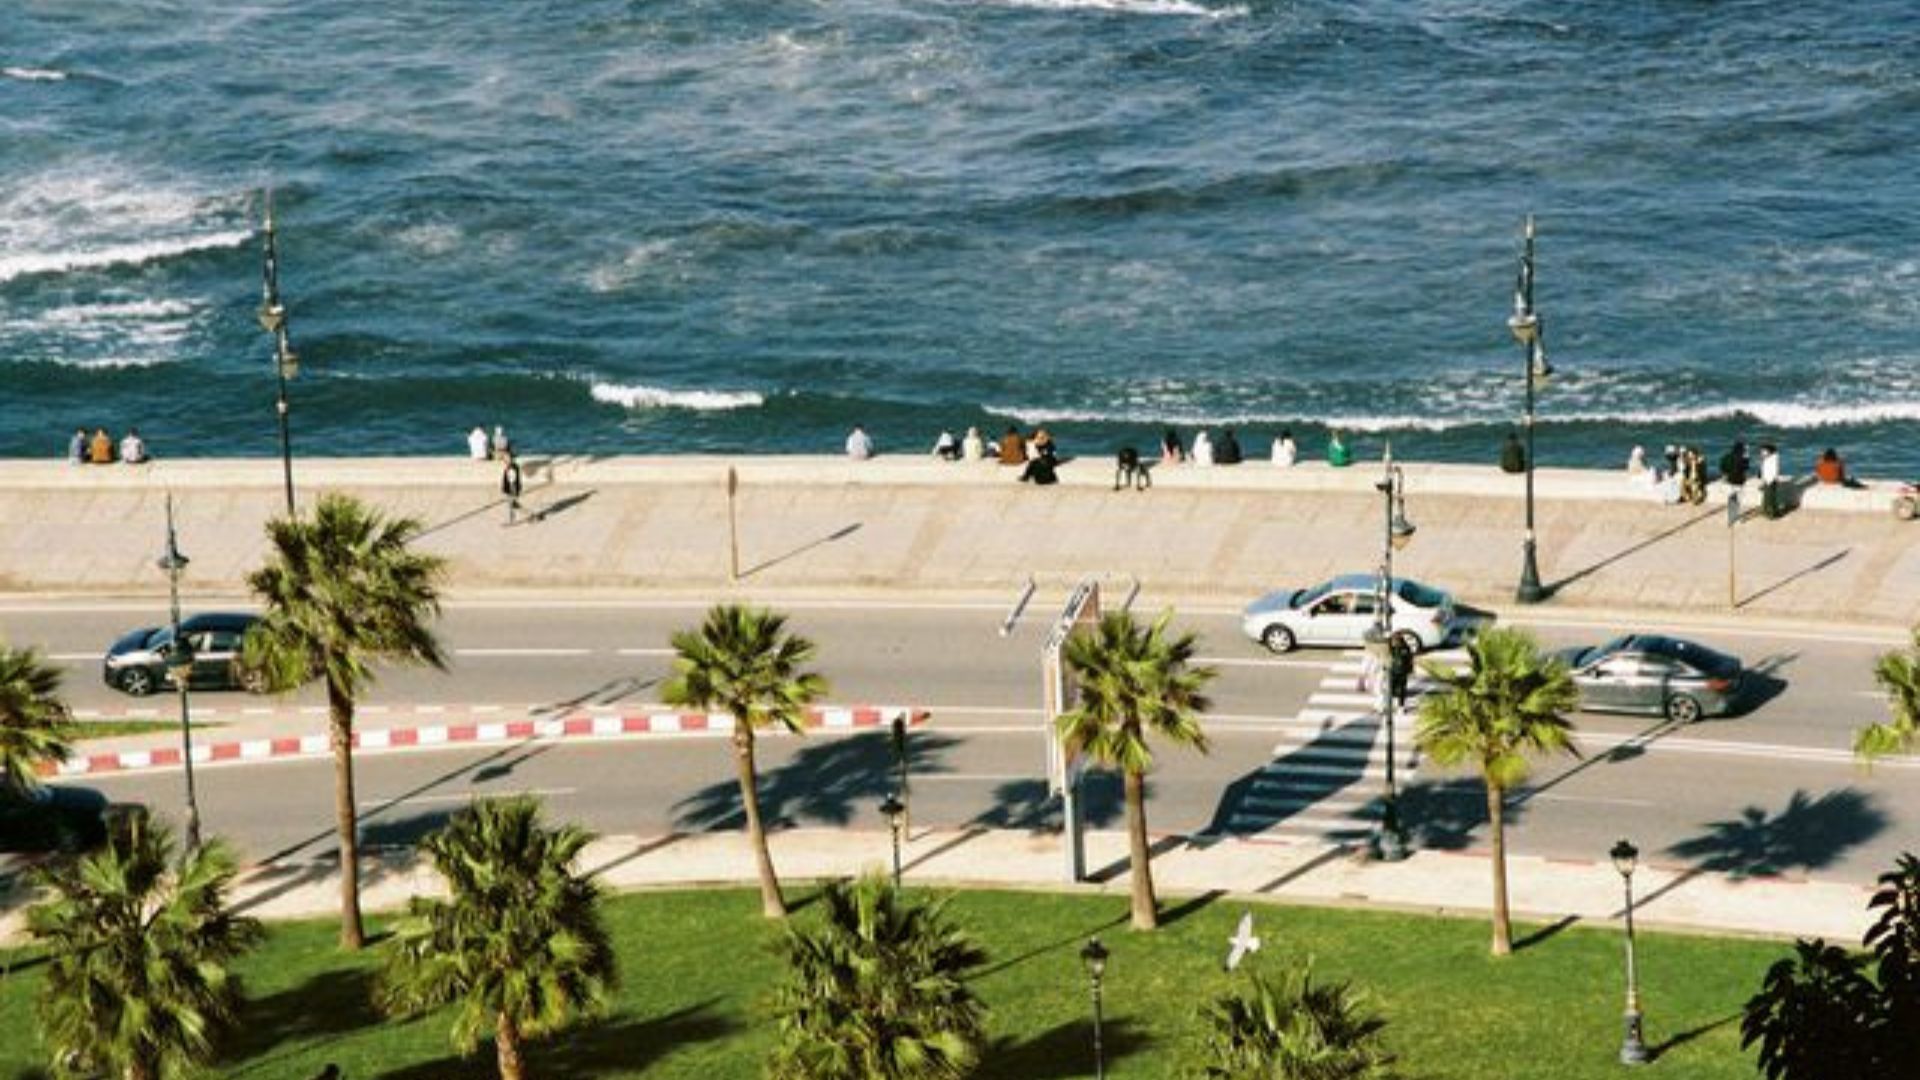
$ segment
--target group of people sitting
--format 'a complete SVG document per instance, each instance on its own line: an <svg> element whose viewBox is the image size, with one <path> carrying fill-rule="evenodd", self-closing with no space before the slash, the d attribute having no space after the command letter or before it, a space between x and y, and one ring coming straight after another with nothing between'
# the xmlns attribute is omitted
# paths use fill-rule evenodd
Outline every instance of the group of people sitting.
<svg viewBox="0 0 1920 1080"><path fill-rule="evenodd" d="M127 464L144 464L150 460L148 448L136 428L130 427L125 435L117 443L102 426L89 436L84 428L77 428L69 440L66 459L70 465L93 464L110 464L116 461Z"/></svg>
<svg viewBox="0 0 1920 1080"><path fill-rule="evenodd" d="M1234 427L1226 426L1217 443L1205 428L1196 433L1190 450L1183 445L1178 430L1166 428L1161 441L1160 460L1162 464L1190 463L1199 467L1239 465L1246 459ZM1300 448L1290 430L1283 429L1271 442L1269 459L1277 467L1292 467L1299 461ZM1335 428L1330 435L1326 452L1328 464L1334 467L1345 467L1352 464L1352 452L1341 431Z"/></svg>
<svg viewBox="0 0 1920 1080"><path fill-rule="evenodd" d="M1709 473L1704 452L1695 447L1667 444L1660 461L1650 463L1643 447L1635 445L1626 464L1629 481L1648 488L1660 502L1699 504L1705 501L1707 484L1716 477ZM1783 511L1782 470L1780 452L1773 442L1760 443L1757 463L1749 457L1746 441L1736 439L1719 460L1717 477L1738 490L1757 477L1761 491L1763 514L1775 518ZM1815 461L1813 473L1818 483L1853 487L1861 485L1848 474L1845 464L1834 448L1826 448Z"/></svg>

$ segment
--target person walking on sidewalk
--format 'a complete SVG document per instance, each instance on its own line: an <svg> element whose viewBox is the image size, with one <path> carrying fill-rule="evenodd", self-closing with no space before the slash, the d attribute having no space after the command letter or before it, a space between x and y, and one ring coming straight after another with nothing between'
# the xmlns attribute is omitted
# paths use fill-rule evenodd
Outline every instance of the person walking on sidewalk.
<svg viewBox="0 0 1920 1080"><path fill-rule="evenodd" d="M520 508L520 500L523 489L522 471L515 457L509 451L504 457L505 462L501 482L501 492L507 501L507 525L516 524Z"/></svg>

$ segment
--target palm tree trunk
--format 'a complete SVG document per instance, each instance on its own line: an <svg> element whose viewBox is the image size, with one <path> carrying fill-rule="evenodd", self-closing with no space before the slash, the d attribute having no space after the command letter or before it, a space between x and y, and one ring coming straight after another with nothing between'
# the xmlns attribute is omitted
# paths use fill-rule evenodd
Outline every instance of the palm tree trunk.
<svg viewBox="0 0 1920 1080"><path fill-rule="evenodd" d="M526 1076L522 1054L520 1034L512 1018L504 1011L497 1014L496 1039L497 1064L500 1080L522 1080Z"/></svg>
<svg viewBox="0 0 1920 1080"><path fill-rule="evenodd" d="M768 841L761 819L757 793L757 776L754 754L754 732L744 717L735 717L733 739L738 780L750 841L755 855L765 917L774 919L785 918L787 911L771 857Z"/></svg>
<svg viewBox="0 0 1920 1080"><path fill-rule="evenodd" d="M1491 953L1496 956L1509 955L1512 947L1504 843L1504 791L1500 786L1490 781L1486 784L1487 804L1490 827L1492 872L1493 876L1493 921Z"/></svg>
<svg viewBox="0 0 1920 1080"><path fill-rule="evenodd" d="M1154 930L1158 924L1147 837L1144 803L1144 779L1140 771L1128 770L1124 777L1124 790L1128 821L1131 874L1131 904L1132 926L1134 930Z"/></svg>
<svg viewBox="0 0 1920 1080"><path fill-rule="evenodd" d="M364 933L360 909L357 834L357 815L352 756L353 702L345 692L329 680L327 687L330 719L330 740L335 762L336 810L341 886L341 947L350 950L360 950L364 943Z"/></svg>

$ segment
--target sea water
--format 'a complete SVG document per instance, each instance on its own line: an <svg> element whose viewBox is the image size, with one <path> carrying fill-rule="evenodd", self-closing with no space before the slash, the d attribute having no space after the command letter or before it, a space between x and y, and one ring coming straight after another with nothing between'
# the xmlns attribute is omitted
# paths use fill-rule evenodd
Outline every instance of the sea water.
<svg viewBox="0 0 1920 1080"><path fill-rule="evenodd" d="M1336 425L1372 454L1491 462L1523 411L1525 356L1508 331L1523 217L1537 216L1537 305L1554 374L1537 386L1541 463L1614 467L1633 445L1777 440L1795 469L1832 444L1866 474L1920 475L1920 5L1908 0L1550 3L1533 0L429 0L9 0L0 6L0 456L57 457L75 426L139 427L158 456L276 454L272 341L259 327L263 190L274 189L283 295L301 368L289 388L296 454L461 453L471 426L504 424L522 449L592 453L833 452L857 422L888 452L924 453L940 429L1050 426L1067 453L1094 454L1233 424L1253 455L1288 427L1312 456Z"/></svg>

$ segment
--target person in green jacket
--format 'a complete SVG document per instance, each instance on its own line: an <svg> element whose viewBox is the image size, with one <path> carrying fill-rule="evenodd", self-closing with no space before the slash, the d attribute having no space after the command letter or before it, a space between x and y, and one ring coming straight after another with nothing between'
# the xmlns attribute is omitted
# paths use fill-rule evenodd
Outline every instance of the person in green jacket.
<svg viewBox="0 0 1920 1080"><path fill-rule="evenodd" d="M1351 452L1340 431L1336 428L1332 433L1327 448L1327 460L1331 467L1346 467L1351 465L1352 457Z"/></svg>

